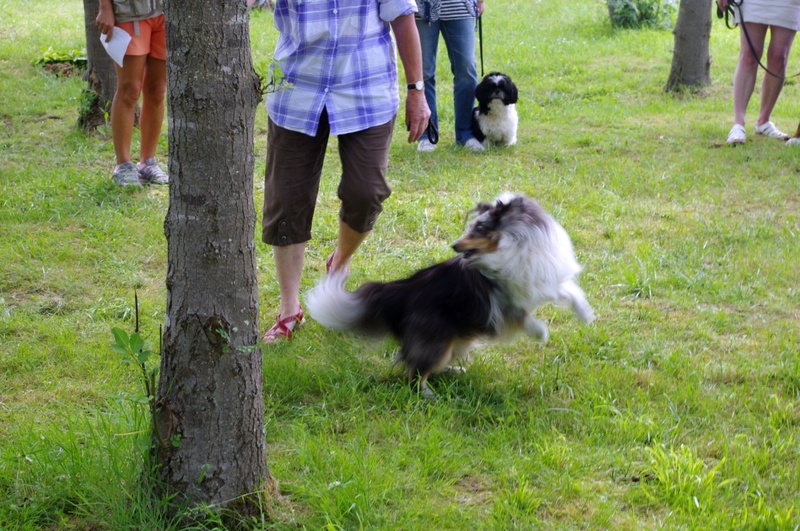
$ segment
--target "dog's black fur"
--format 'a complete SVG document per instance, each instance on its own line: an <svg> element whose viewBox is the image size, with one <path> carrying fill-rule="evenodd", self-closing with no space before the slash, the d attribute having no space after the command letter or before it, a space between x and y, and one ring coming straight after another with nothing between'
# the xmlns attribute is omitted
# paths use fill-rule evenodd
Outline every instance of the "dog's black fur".
<svg viewBox="0 0 800 531"><path fill-rule="evenodd" d="M430 395L425 382L429 375L469 361L469 348L475 339L509 339L521 330L544 341L549 336L546 324L533 317L532 312L547 301L562 301L570 304L581 319L589 323L595 317L575 279L581 268L575 259L571 242L563 228L534 201L522 196L504 194L492 204L480 203L475 209L477 215L470 228L453 246L458 256L418 271L408 278L384 283L370 281L353 292L345 291L346 274L340 270L329 275L309 293L306 302L311 316L325 326L342 330L355 330L374 335L392 334L402 342L399 358L408 368L411 379L418 382L423 393Z"/></svg>

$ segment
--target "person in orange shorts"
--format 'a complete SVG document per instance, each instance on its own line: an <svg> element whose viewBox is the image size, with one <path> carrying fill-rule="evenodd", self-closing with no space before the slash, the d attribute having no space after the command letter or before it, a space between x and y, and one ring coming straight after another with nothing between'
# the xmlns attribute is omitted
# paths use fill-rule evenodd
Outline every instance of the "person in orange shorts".
<svg viewBox="0 0 800 531"><path fill-rule="evenodd" d="M139 187L143 184L163 185L169 182L168 176L159 166L155 157L165 111L166 77L166 39L162 0L100 0L96 23L107 42L119 28L132 35L121 66L115 63L117 85L111 108L110 118L116 162L113 179L117 185ZM138 164L134 164L130 158L136 106L141 95L142 101L139 123L140 133L140 154Z"/></svg>

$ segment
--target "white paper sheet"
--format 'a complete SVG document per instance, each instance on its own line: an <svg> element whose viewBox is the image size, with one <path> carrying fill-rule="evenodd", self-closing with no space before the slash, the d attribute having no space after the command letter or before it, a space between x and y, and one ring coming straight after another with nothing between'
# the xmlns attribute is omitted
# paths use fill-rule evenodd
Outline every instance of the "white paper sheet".
<svg viewBox="0 0 800 531"><path fill-rule="evenodd" d="M100 35L100 41L106 51L115 62L121 67L123 66L123 61L131 36L124 30L118 27L115 27L112 34L112 38L106 43L106 35Z"/></svg>

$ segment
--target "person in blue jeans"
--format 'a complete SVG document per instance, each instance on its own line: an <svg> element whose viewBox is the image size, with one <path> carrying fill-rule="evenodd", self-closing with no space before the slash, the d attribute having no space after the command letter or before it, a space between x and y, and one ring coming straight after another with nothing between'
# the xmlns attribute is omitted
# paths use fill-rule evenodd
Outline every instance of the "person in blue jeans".
<svg viewBox="0 0 800 531"><path fill-rule="evenodd" d="M439 129L436 96L436 62L439 39L441 33L446 47L453 77L454 94L455 138L457 143L473 151L483 151L484 147L473 135L471 131L472 112L475 101L474 92L478 82L475 55L475 19L484 12L484 0L417 0L418 12L415 18L420 39L423 63L423 76L425 97L431 112L431 123ZM425 152L435 151L436 146L426 134L420 138L417 147L418 151Z"/></svg>

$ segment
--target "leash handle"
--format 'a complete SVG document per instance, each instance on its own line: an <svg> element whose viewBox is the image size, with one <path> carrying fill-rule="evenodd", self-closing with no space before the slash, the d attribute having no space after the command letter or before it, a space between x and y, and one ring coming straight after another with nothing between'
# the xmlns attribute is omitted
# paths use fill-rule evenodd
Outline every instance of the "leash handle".
<svg viewBox="0 0 800 531"><path fill-rule="evenodd" d="M429 120L428 124L426 128L426 134L431 144L436 145L439 140L439 133L437 128L434 124L432 120Z"/></svg>

